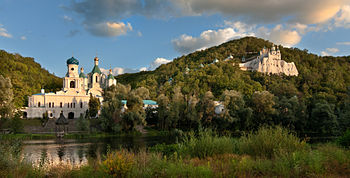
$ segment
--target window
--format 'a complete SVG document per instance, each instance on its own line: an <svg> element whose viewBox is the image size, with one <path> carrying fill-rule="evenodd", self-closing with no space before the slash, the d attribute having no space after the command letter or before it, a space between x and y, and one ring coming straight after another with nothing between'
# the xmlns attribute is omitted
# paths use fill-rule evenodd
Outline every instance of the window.
<svg viewBox="0 0 350 178"><path fill-rule="evenodd" d="M67 107L69 108L69 103L67 103Z"/></svg>
<svg viewBox="0 0 350 178"><path fill-rule="evenodd" d="M80 106L80 108L83 108L83 103L81 101Z"/></svg>
<svg viewBox="0 0 350 178"><path fill-rule="evenodd" d="M90 77L90 82L93 83L93 76Z"/></svg>
<svg viewBox="0 0 350 178"><path fill-rule="evenodd" d="M42 106L41 105L40 101L39 103L38 101L38 107Z"/></svg>
<svg viewBox="0 0 350 178"><path fill-rule="evenodd" d="M98 76L96 76L96 84L98 81Z"/></svg>
<svg viewBox="0 0 350 178"><path fill-rule="evenodd" d="M54 103L53 101L52 106L54 109Z"/></svg>
<svg viewBox="0 0 350 178"><path fill-rule="evenodd" d="M51 108L51 102L49 102L49 108Z"/></svg>
<svg viewBox="0 0 350 178"><path fill-rule="evenodd" d="M70 107L73 108L72 105L72 103L70 103Z"/></svg>
<svg viewBox="0 0 350 178"><path fill-rule="evenodd" d="M74 71L74 68L71 68L72 71Z"/></svg>
<svg viewBox="0 0 350 178"><path fill-rule="evenodd" d="M75 108L75 103L73 103L73 107Z"/></svg>
<svg viewBox="0 0 350 178"><path fill-rule="evenodd" d="M60 102L60 108L62 108L62 102Z"/></svg>
<svg viewBox="0 0 350 178"><path fill-rule="evenodd" d="M70 88L75 88L75 83L76 82L72 81L70 83Z"/></svg>

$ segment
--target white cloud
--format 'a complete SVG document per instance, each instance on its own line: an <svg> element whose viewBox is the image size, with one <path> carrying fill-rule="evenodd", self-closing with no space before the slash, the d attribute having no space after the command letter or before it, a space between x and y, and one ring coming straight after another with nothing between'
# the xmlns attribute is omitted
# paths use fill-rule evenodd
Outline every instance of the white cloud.
<svg viewBox="0 0 350 178"><path fill-rule="evenodd" d="M172 61L173 60L169 60L164 58L156 58L150 65L147 69L148 70L154 70L160 66L160 65L165 64L166 64Z"/></svg>
<svg viewBox="0 0 350 178"><path fill-rule="evenodd" d="M125 68L117 67L116 67L112 69L112 73L114 76L126 73L135 73L140 71L136 69ZM109 74L109 69L100 68L101 72L107 75Z"/></svg>
<svg viewBox="0 0 350 178"><path fill-rule="evenodd" d="M208 30L201 33L200 37L195 37L184 34L179 37L179 38L172 40L173 47L179 52L185 54L198 50L206 49L213 46L218 45L230 40L247 36L254 36L266 39L276 44L280 44L284 46L289 47L294 46L300 42L303 34L310 30L307 25L300 24L296 24L290 25L286 27L280 24L277 25L271 29L263 26L251 25L246 24L239 21L235 22L225 21L225 25L230 27L222 29L216 31L212 30Z"/></svg>
<svg viewBox="0 0 350 178"><path fill-rule="evenodd" d="M7 31L3 26L4 25L0 24L0 36L8 38L12 38L12 35L9 33Z"/></svg>
<svg viewBox="0 0 350 178"><path fill-rule="evenodd" d="M194 37L184 34L179 37L179 38L172 40L172 43L176 51L177 51L184 54L199 50L205 49L209 47L215 46L235 38L240 38L248 35L244 33L239 33L234 30L234 28L226 28L224 29L220 29L216 31L214 30L208 30L201 33L199 37Z"/></svg>
<svg viewBox="0 0 350 178"><path fill-rule="evenodd" d="M23 40L27 40L27 37L25 36L21 36L20 39Z"/></svg>
<svg viewBox="0 0 350 178"><path fill-rule="evenodd" d="M335 18L334 21L334 26L337 27L341 27L350 28L350 5L346 5L341 8L341 10Z"/></svg>
<svg viewBox="0 0 350 178"><path fill-rule="evenodd" d="M267 39L271 41L276 44L280 44L284 46L289 47L293 46L299 43L301 39L301 37L299 33L296 30L284 29L282 25L278 24L280 25L277 25L272 29L271 30L264 27L259 27L261 28L257 29L257 36L262 38Z"/></svg>
<svg viewBox="0 0 350 178"><path fill-rule="evenodd" d="M65 21L70 22L74 20L70 17L66 15L64 15L63 18Z"/></svg>
<svg viewBox="0 0 350 178"><path fill-rule="evenodd" d="M340 45L350 45L350 42L338 42L335 44Z"/></svg>
<svg viewBox="0 0 350 178"><path fill-rule="evenodd" d="M164 64L171 62L173 60L169 60L164 58L157 58L153 61L152 61L148 67L142 67L139 69L134 69L126 68L116 67L112 69L112 74L116 76L117 75L119 75L127 73L136 73L142 71L149 71L154 70L161 65ZM109 69L100 68L101 72L107 75L109 74Z"/></svg>
<svg viewBox="0 0 350 178"><path fill-rule="evenodd" d="M142 67L141 66L140 71L147 71L147 67Z"/></svg>
<svg viewBox="0 0 350 178"><path fill-rule="evenodd" d="M326 50L325 51L321 51L321 56L329 56L334 54L335 53L339 52L339 49L335 48L326 48Z"/></svg>
<svg viewBox="0 0 350 178"><path fill-rule="evenodd" d="M339 52L339 49L335 48L326 48L326 52L327 51L331 53L335 53Z"/></svg>
<svg viewBox="0 0 350 178"><path fill-rule="evenodd" d="M325 22L331 18L340 10L341 6L345 5L350 1L346 0L277 0L279 1L273 0L172 0L176 4L188 14L192 13L196 15L201 14L212 14L219 13L227 15L227 16L242 17L254 22L276 22L281 21L286 18L293 22L297 22L307 24L313 24Z"/></svg>
<svg viewBox="0 0 350 178"><path fill-rule="evenodd" d="M124 24L126 23L120 22L105 22L101 23L89 25L86 26L86 29L92 33L93 35L105 37L112 37L116 36L125 35L128 31L132 31L132 27L130 23Z"/></svg>
<svg viewBox="0 0 350 178"><path fill-rule="evenodd" d="M144 35L139 31L138 30L137 35L140 37Z"/></svg>

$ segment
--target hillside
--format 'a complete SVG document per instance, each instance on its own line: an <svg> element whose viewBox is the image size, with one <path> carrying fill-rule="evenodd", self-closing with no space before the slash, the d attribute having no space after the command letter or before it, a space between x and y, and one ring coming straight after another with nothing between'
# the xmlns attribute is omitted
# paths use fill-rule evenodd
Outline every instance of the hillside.
<svg viewBox="0 0 350 178"><path fill-rule="evenodd" d="M0 50L0 63L1 61L0 70L0 75L10 78L13 86L14 98L14 102L16 107L27 106L27 96L40 92L41 87L45 88L47 92L50 91L54 91L58 90L62 88L62 79L50 73L46 70L42 68L40 64L36 63L33 58L27 57L23 57L18 54L12 54L7 52L3 50Z"/></svg>
<svg viewBox="0 0 350 178"><path fill-rule="evenodd" d="M219 97L225 89L235 90L240 92L249 97L256 91L268 90L277 96L293 96L297 95L305 99L316 98L322 98L331 103L337 104L343 99L346 94L348 85L350 87L350 57L322 57L310 53L306 50L302 50L295 48L284 48L280 46L282 56L282 60L295 63L299 71L299 77L277 76L278 75L267 76L257 72L241 71L234 63L238 63L243 56L248 57L254 55L264 47L271 47L272 43L258 38L250 37L246 37L241 39L231 41L202 51L198 51L175 59L170 63L161 66L154 71L131 74L125 74L117 77L118 82L125 84L130 84L133 88L142 86L146 87L150 90L151 96L154 100L160 93L171 94L174 87L179 86L184 94L192 94L201 95L208 91L212 91L215 96ZM225 62L223 60L232 54L235 59ZM220 62L209 65L214 59L218 59ZM171 77L173 82L168 82ZM187 66L189 71L185 72ZM202 63L204 67L200 67Z"/></svg>

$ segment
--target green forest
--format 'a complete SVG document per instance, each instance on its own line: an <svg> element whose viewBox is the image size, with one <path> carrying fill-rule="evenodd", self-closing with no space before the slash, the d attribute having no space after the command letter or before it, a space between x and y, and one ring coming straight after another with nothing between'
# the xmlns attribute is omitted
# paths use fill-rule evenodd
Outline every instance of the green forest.
<svg viewBox="0 0 350 178"><path fill-rule="evenodd" d="M237 67L242 57L249 57L256 54L264 47L270 48L273 44L262 39L251 37L230 41L221 45L179 57L172 62L161 66L154 71L126 74L117 76L117 82L126 85L130 85L132 89L143 87L148 89L150 98L158 101L160 105L158 110L163 108L165 112L159 111L157 115L148 114L147 122L158 123L159 127L165 129L189 129L201 126L209 126L221 130L249 130L258 128L262 125L282 125L304 134L317 134L336 135L346 130L350 125L350 72L350 56L338 57L327 56L323 57L295 48L286 48L279 46L282 56L282 60L295 63L299 72L297 77L281 75L266 75L256 72L242 71ZM227 110L223 115L219 116L213 113L213 101L223 101ZM230 54L235 59L225 61ZM166 120L167 124L161 126L162 120ZM213 64L214 59L221 61Z"/></svg>
<svg viewBox="0 0 350 178"><path fill-rule="evenodd" d="M12 83L14 98L14 106L19 107L26 106L28 99L27 97L35 93L39 93L41 88L45 88L47 92L60 90L62 87L62 79L58 77L44 69L43 69L41 65L34 61L34 58L28 57L24 57L18 54L12 54L0 49L0 63L1 61L0 70L0 75L6 78L10 78Z"/></svg>
<svg viewBox="0 0 350 178"><path fill-rule="evenodd" d="M203 127L216 129L221 132L228 131L232 133L255 130L265 125L280 125L293 130L302 135L320 135L333 136L343 134L350 126L350 56L338 57L327 56L323 57L295 48L286 48L279 46L283 60L295 63L299 72L299 76L267 75L258 72L242 71L237 67L242 57L250 57L257 54L264 47L270 48L273 44L267 40L251 37L247 37L230 41L224 44L176 58L170 63L162 65L153 71L146 71L133 74L125 74L117 76L118 85L106 90L104 94L105 100L102 105L101 120L95 124L104 131L108 132L131 131L139 124L155 126L158 130L195 130ZM0 75L11 79L14 96L14 105L18 107L26 105L27 96L39 92L41 87L51 91L58 91L62 86L61 78L55 76L43 68L31 58L0 51L1 66ZM160 106L156 109L142 110L142 99L152 99L157 101ZM221 101L225 106L225 111L221 114L215 114L215 101ZM121 100L128 100L128 110L122 114L117 108L122 107ZM233 59L224 60L232 54ZM212 62L217 59L217 63Z"/></svg>

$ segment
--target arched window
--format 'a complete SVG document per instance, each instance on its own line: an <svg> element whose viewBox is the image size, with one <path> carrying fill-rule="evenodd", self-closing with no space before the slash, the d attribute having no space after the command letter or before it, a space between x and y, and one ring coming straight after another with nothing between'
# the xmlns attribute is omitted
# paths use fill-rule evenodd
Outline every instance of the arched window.
<svg viewBox="0 0 350 178"><path fill-rule="evenodd" d="M40 101L39 103L38 101L38 107L42 106L41 105Z"/></svg>
<svg viewBox="0 0 350 178"><path fill-rule="evenodd" d="M51 102L49 102L49 108L51 108Z"/></svg>
<svg viewBox="0 0 350 178"><path fill-rule="evenodd" d="M60 103L60 108L62 108L62 104L63 105L61 101Z"/></svg>
<svg viewBox="0 0 350 178"><path fill-rule="evenodd" d="M96 76L96 84L98 81L98 76Z"/></svg>
<svg viewBox="0 0 350 178"><path fill-rule="evenodd" d="M73 103L73 108L75 108L75 103Z"/></svg>
<svg viewBox="0 0 350 178"><path fill-rule="evenodd" d="M75 83L76 82L72 81L70 83L70 88L75 88Z"/></svg>
<svg viewBox="0 0 350 178"><path fill-rule="evenodd" d="M67 103L67 107L69 108L69 103Z"/></svg>
<svg viewBox="0 0 350 178"><path fill-rule="evenodd" d="M93 83L93 76L91 76L90 79L90 83Z"/></svg>
<svg viewBox="0 0 350 178"><path fill-rule="evenodd" d="M52 106L54 109L54 103L53 101Z"/></svg>
<svg viewBox="0 0 350 178"><path fill-rule="evenodd" d="M80 106L80 108L83 108L83 103L81 101Z"/></svg>
<svg viewBox="0 0 350 178"><path fill-rule="evenodd" d="M70 103L70 107L73 108L72 103Z"/></svg>

